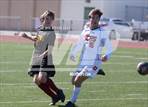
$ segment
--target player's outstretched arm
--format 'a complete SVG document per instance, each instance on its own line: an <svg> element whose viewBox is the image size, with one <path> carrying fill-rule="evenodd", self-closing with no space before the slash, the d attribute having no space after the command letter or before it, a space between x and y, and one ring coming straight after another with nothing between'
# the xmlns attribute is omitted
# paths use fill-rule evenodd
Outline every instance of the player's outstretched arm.
<svg viewBox="0 0 148 107"><path fill-rule="evenodd" d="M103 55L101 60L104 62L105 62L110 59L111 55L113 51L112 44L110 40L108 35L106 34L104 35L105 39L105 46L104 46L106 49L105 55Z"/></svg>
<svg viewBox="0 0 148 107"><path fill-rule="evenodd" d="M35 36L27 35L26 33L22 33L21 36L22 37L23 37L30 40L35 41L37 40L37 36Z"/></svg>

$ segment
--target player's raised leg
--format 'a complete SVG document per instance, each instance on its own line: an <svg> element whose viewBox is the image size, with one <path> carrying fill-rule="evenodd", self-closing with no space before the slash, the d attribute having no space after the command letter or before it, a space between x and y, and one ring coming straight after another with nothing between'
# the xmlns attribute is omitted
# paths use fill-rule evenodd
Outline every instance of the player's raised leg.
<svg viewBox="0 0 148 107"><path fill-rule="evenodd" d="M80 75L82 74L80 72L77 76L73 76L72 79L72 84L74 85L71 98L70 97L70 101L67 102L66 107L75 107L75 104L74 104L76 101L80 92L81 86L84 81L88 79L88 77L84 75Z"/></svg>

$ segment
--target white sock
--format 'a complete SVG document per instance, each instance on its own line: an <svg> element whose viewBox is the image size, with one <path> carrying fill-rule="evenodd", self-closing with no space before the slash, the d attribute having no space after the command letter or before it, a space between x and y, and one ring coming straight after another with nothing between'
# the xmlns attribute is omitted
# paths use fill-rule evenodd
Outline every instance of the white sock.
<svg viewBox="0 0 148 107"><path fill-rule="evenodd" d="M72 96L70 100L72 103L75 103L79 94L80 90L80 87L74 87L73 89Z"/></svg>

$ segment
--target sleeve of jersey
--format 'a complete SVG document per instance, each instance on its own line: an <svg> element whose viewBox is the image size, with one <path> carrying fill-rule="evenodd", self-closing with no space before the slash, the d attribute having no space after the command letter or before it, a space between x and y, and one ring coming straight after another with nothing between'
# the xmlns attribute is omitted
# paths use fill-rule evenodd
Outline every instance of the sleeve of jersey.
<svg viewBox="0 0 148 107"><path fill-rule="evenodd" d="M106 40L105 44L106 52L105 54L107 57L108 60L111 56L113 50L111 41L109 39L108 35L104 35L106 36Z"/></svg>
<svg viewBox="0 0 148 107"><path fill-rule="evenodd" d="M71 50L70 55L76 56L77 52L79 52L83 47L84 43L83 36L83 31L78 42L73 46Z"/></svg>

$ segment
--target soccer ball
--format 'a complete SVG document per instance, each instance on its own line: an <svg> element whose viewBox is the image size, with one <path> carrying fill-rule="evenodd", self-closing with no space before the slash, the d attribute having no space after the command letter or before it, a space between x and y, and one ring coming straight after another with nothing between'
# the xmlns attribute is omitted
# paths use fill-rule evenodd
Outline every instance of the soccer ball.
<svg viewBox="0 0 148 107"><path fill-rule="evenodd" d="M148 62L140 62L139 64L138 62L137 69L137 70L140 75L144 75L148 74Z"/></svg>

